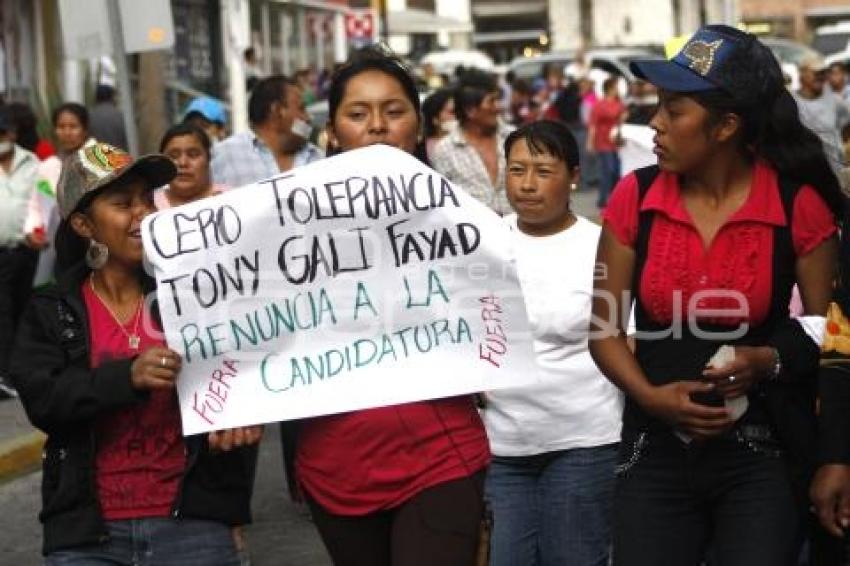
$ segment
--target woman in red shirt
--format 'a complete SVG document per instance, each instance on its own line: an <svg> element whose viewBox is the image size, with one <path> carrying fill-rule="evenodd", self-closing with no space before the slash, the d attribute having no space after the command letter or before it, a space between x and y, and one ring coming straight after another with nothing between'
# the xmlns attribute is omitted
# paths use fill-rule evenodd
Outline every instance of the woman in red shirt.
<svg viewBox="0 0 850 566"><path fill-rule="evenodd" d="M606 211L597 257L606 275L597 279L590 351L601 370L627 394L614 514L614 565L693 566L701 564L771 566L796 564L805 511L802 502L813 439L813 402L809 374L817 367L818 345L787 313L792 284L799 286L807 315L825 315L836 258L836 220L845 205L818 138L801 124L792 97L784 88L781 70L769 50L749 34L727 26L707 26L699 30L673 60L632 63L634 73L660 88L660 106L652 119L658 168L638 171L619 182ZM637 336L635 354L627 346L620 313L626 313L634 293ZM707 366L722 345L735 346L730 359ZM792 471L805 477L798 485L791 482Z"/></svg>
<svg viewBox="0 0 850 566"><path fill-rule="evenodd" d="M446 565L460 566L474 564L482 515L484 471L490 457L486 435L471 395L370 409L309 419L300 423L296 451L296 479L311 508L313 517L334 564L371 566ZM419 99L412 76L398 60L372 47L358 52L334 74L329 93L329 141L332 151L344 151L382 142L415 153L420 125Z"/></svg>

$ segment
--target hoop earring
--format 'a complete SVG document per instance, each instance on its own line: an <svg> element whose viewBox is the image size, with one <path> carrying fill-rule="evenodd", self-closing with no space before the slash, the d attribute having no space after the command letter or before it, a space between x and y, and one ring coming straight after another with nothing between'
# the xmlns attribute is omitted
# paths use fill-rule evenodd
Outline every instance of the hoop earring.
<svg viewBox="0 0 850 566"><path fill-rule="evenodd" d="M108 247L104 244L100 243L93 239L91 239L85 255L85 261L88 267L93 270L99 270L105 265L108 259L109 253Z"/></svg>

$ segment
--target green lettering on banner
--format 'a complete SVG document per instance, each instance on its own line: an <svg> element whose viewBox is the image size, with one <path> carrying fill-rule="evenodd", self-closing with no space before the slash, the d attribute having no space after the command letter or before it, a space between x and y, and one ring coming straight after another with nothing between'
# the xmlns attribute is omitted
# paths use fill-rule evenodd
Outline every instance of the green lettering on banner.
<svg viewBox="0 0 850 566"><path fill-rule="evenodd" d="M220 355L225 352L218 350L218 343L225 341L224 337L217 335L216 331L221 327L226 325L222 324L214 324L206 328L207 334L211 346L212 354L212 358Z"/></svg>
<svg viewBox="0 0 850 566"><path fill-rule="evenodd" d="M365 286L362 282L358 281L355 301L354 320L358 320L359 312L360 308L367 307L372 311L373 316L378 316L378 314L372 303L367 290Z"/></svg>
<svg viewBox="0 0 850 566"><path fill-rule="evenodd" d="M242 350L242 340L243 338L249 342L252 346L256 346L258 343L258 339L255 326L252 322L250 317L246 315L246 320L250 329L250 333L247 331L234 320L230 320L231 333L234 338L234 341L236 350Z"/></svg>
<svg viewBox="0 0 850 566"><path fill-rule="evenodd" d="M376 363L378 364L382 363L384 357L391 354L394 360L398 359L391 339L388 335L384 334L382 337L382 348L378 359Z"/></svg>
<svg viewBox="0 0 850 566"><path fill-rule="evenodd" d="M318 326L322 324L324 319L325 313L327 313L332 323L336 325L337 321L332 304L325 289L321 287L319 294L319 306L318 315L313 325Z"/></svg>
<svg viewBox="0 0 850 566"><path fill-rule="evenodd" d="M466 336L467 342L471 343L473 342L471 332L470 326L463 317L459 317L458 321L457 330L457 337L455 342L460 344L462 336Z"/></svg>
<svg viewBox="0 0 850 566"><path fill-rule="evenodd" d="M367 339L359 339L354 342L353 346L355 350L355 367L358 368L368 365L376 356L378 352L378 346L373 340ZM370 355L366 359L362 359L360 345L362 344L367 344L371 346L372 350Z"/></svg>
<svg viewBox="0 0 850 566"><path fill-rule="evenodd" d="M323 357L318 357L318 363L316 363L308 356L303 356L304 365L306 369L306 385L311 385L314 373L319 380L323 380L325 376L325 365Z"/></svg>
<svg viewBox="0 0 850 566"><path fill-rule="evenodd" d="M279 388L272 387L269 382L270 377L267 369L270 358L276 358L277 354L268 354L263 359L260 366L261 379L264 387L269 391L275 393L279 393L288 390L292 385L287 387Z"/></svg>
<svg viewBox="0 0 850 566"><path fill-rule="evenodd" d="M287 299L286 306L286 317L284 314L276 303L272 303L271 307L276 323L278 330L282 323L290 333L295 332L295 324L293 320L292 310L289 302Z"/></svg>
<svg viewBox="0 0 850 566"><path fill-rule="evenodd" d="M416 326L404 328L372 338L360 338L346 345L334 347L312 355L294 356L290 358L289 384L283 387L274 387L272 382L277 376L270 374L268 368L276 354L268 354L261 364L261 372L263 384L268 391L275 393L285 392L298 385L309 386L319 381L371 365L379 365L385 361L398 361L416 353L426 354L438 347L441 343L445 345L458 344L465 341L472 343L472 335L470 326L462 316L455 320L441 319L429 321Z"/></svg>
<svg viewBox="0 0 850 566"><path fill-rule="evenodd" d="M398 336L402 344L404 352L404 357L408 357L408 350L407 341L405 337L405 333L410 331L412 329L409 327L405 327L393 333L394 335Z"/></svg>
<svg viewBox="0 0 850 566"><path fill-rule="evenodd" d="M296 379L300 381L303 386L309 384L307 379L305 378L296 358L292 357L290 361L291 371L291 377L290 386L294 387L296 383Z"/></svg>
<svg viewBox="0 0 850 566"><path fill-rule="evenodd" d="M207 357L205 345L199 337L199 327L193 323L189 323L180 328L181 337L183 345L183 359L188 363L192 361L191 351L193 346L197 346L201 359L206 359ZM187 332L190 330L193 335L187 341Z"/></svg>
<svg viewBox="0 0 850 566"><path fill-rule="evenodd" d="M436 321L432 321L430 325L432 330L434 334L434 338L435 346L439 346L440 342L440 337L445 334L448 334L449 340L452 343L454 343L454 339L449 328L449 321L446 319L440 319ZM439 324L439 331L437 328Z"/></svg>
<svg viewBox="0 0 850 566"><path fill-rule="evenodd" d="M345 368L350 371L350 362L346 363L348 359L347 350L345 354L336 349L331 349L326 352L324 356L325 360L325 364L327 371L327 377L333 377L337 375ZM334 361L333 358L335 354L337 358L337 365L334 365Z"/></svg>
<svg viewBox="0 0 850 566"><path fill-rule="evenodd" d="M429 269L428 274L428 289L425 298L420 302L415 302L412 295L410 284L406 276L402 277L407 295L406 309L410 309L414 307L431 307L432 297L437 296L441 297L446 303L450 302L448 295L443 286L440 278L436 271Z"/></svg>
<svg viewBox="0 0 850 566"><path fill-rule="evenodd" d="M433 340L431 335L428 331L428 327L416 326L413 331L414 342L420 353L426 353L432 349L433 345ZM424 335L427 340L427 345L424 345L424 339L420 342L420 335Z"/></svg>

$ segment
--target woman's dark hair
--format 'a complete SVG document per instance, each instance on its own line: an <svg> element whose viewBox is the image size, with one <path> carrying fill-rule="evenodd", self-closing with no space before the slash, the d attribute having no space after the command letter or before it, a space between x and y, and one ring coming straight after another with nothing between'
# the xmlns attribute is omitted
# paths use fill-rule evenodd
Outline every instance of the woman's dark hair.
<svg viewBox="0 0 850 566"><path fill-rule="evenodd" d="M72 102L67 102L58 106L53 110L51 119L53 127L55 128L62 113L68 113L75 116L85 130L89 130L89 114L86 108L80 104Z"/></svg>
<svg viewBox="0 0 850 566"><path fill-rule="evenodd" d="M211 143L209 137L205 131L190 123L182 122L171 127L166 131L161 140L159 148L159 153L164 153L166 147L171 140L177 137L188 136L193 136L198 139L209 161L211 154Z"/></svg>
<svg viewBox="0 0 850 566"><path fill-rule="evenodd" d="M426 98L422 103L422 108L424 135L426 139L436 136L439 132L434 122L448 102L453 96L453 89L446 87L435 91Z"/></svg>
<svg viewBox="0 0 850 566"><path fill-rule="evenodd" d="M505 157L509 156L511 148L519 140L525 141L532 155L547 154L552 156L565 163L569 171L580 165L578 144L567 126L558 121L548 120L541 120L524 125L510 133L504 143Z"/></svg>
<svg viewBox="0 0 850 566"><path fill-rule="evenodd" d="M417 117L420 118L421 104L413 74L389 48L380 44L375 44L360 49L353 52L345 63L334 72L328 93L329 120L333 122L345 93L348 82L357 75L369 71L379 71L392 77L399 82L406 96L414 107Z"/></svg>
<svg viewBox="0 0 850 566"><path fill-rule="evenodd" d="M694 93L689 95L709 112L709 124L719 122L725 114L732 113L738 115L742 125L742 145L747 151L771 164L779 176L812 186L824 200L835 216L837 221L843 220L846 200L841 191L839 182L829 162L820 138L802 123L796 102L790 92L785 88L781 68L769 49L759 43L753 51L747 68L738 71L758 73L760 77L758 96L750 96L751 103L740 102L740 98L720 89Z"/></svg>
<svg viewBox="0 0 850 566"><path fill-rule="evenodd" d="M70 268L84 260L89 244L85 239L74 231L69 221L66 219L61 221L57 230L55 237L56 260L54 268L54 275L58 276Z"/></svg>
<svg viewBox="0 0 850 566"><path fill-rule="evenodd" d="M299 86L295 80L283 75L275 75L259 80L252 88L248 104L248 114L249 120L252 125L257 125L262 123L268 118L274 103L279 103L283 104L287 97L287 88Z"/></svg>
<svg viewBox="0 0 850 566"><path fill-rule="evenodd" d="M493 75L474 67L463 72L460 76L457 83L454 96L455 106L455 114L461 126L468 121L468 111L479 106L487 95L499 91L498 83Z"/></svg>
<svg viewBox="0 0 850 566"><path fill-rule="evenodd" d="M7 105L8 111L16 130L17 136L16 144L29 151L34 151L39 142L39 138L37 130L37 118L30 106L24 103L16 102L12 102Z"/></svg>

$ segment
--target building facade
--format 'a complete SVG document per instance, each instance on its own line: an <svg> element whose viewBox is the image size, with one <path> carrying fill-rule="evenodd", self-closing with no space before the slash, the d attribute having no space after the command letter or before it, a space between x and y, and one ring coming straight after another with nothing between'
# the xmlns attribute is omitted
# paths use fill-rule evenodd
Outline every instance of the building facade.
<svg viewBox="0 0 850 566"><path fill-rule="evenodd" d="M581 46L594 47L659 45L672 37L693 32L700 26L707 23L728 23L734 25L738 20L737 0L635 0L628 2L620 0L549 0L549 16L552 23L551 40L553 49L575 49Z"/></svg>
<svg viewBox="0 0 850 566"><path fill-rule="evenodd" d="M488 54L498 63L505 63L519 55L529 55L548 50L550 43L550 5L564 4L561 0L529 0L521 2L509 0L473 0L471 8L475 31L473 38L475 46Z"/></svg>
<svg viewBox="0 0 850 566"><path fill-rule="evenodd" d="M818 26L837 23L843 21L850 21L850 3L846 0L739 0L741 8L741 21L754 33L786 37L806 42L811 39L814 31Z"/></svg>
<svg viewBox="0 0 850 566"><path fill-rule="evenodd" d="M446 49L467 49L471 46L472 24L470 16L469 0L351 0L351 7L371 6L380 14L379 4L384 3L384 17L379 18L379 34L396 53L416 60L426 53Z"/></svg>

